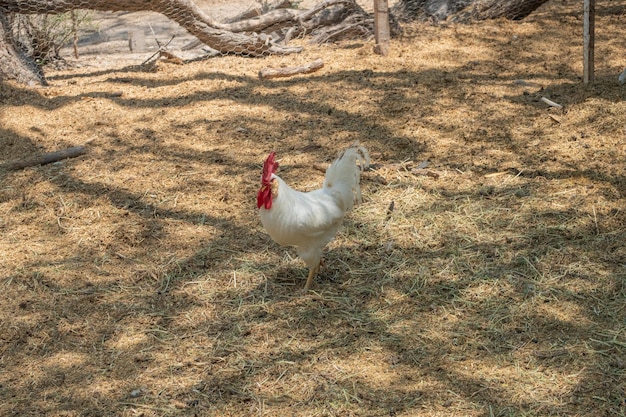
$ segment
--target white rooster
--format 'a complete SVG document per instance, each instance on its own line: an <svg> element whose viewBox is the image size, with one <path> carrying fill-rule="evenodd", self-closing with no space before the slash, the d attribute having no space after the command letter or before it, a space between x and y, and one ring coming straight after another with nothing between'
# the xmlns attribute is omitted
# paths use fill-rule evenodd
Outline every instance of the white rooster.
<svg viewBox="0 0 626 417"><path fill-rule="evenodd" d="M279 164L275 160L275 153L271 152L264 163L260 189L257 196L257 205L263 226L274 241L285 246L294 246L309 269L305 290L310 288L313 278L318 271L321 263L323 249L335 236L340 228L345 214L353 208L355 200L361 203L360 182L361 171L369 167L370 159L368 151L363 147L356 144L343 151L333 163L327 168L324 182L322 188L309 192L300 192L293 189L275 174Z"/></svg>

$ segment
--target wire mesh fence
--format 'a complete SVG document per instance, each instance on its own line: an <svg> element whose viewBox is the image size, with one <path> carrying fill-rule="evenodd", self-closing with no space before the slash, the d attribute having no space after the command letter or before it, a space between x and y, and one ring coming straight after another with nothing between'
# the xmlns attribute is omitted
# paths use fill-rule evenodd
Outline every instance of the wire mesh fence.
<svg viewBox="0 0 626 417"><path fill-rule="evenodd" d="M2 0L0 4L0 26L4 25L4 32L22 53L31 57L39 64L62 62L68 58L89 57L89 63L104 65L112 55L116 56L115 63L136 64L146 63L156 56L181 61L200 59L207 57L232 54L250 57L298 52L309 43L322 43L355 38L368 40L374 36L374 0L195 0L142 0L131 2L112 0ZM549 0L388 0L392 37L416 32L417 22L436 24L443 22L464 22L502 17L513 20L523 19Z"/></svg>
<svg viewBox="0 0 626 417"><path fill-rule="evenodd" d="M295 3L287 1L257 2L250 0L237 0L225 3L209 1L185 2L181 1L137 2L130 4L123 2L72 0L59 0L50 2L23 1L6 8L11 35L20 49L40 62L53 60L66 56L85 54L128 53L147 53L161 49L176 51L181 59L191 59L207 55L234 54L249 56L292 53L300 51L300 47L291 45L292 41L311 36L319 43L346 36L368 37L372 29L371 10L352 1L338 0L326 1L320 4L310 1Z"/></svg>
<svg viewBox="0 0 626 417"><path fill-rule="evenodd" d="M344 39L370 39L374 34L374 0L302 0L232 0L225 2L214 0L197 0L193 2L180 0L142 1L131 2L104 0L42 0L8 1L0 1L0 16L6 15L8 32L19 49L39 63L48 63L71 57L88 56L94 57L94 61L111 54L123 55L127 62L142 63L160 53L170 59L185 61L220 55L233 54L251 57L276 54L287 54L299 52L307 42L319 44ZM414 27L413 22L439 23L445 21L463 22L503 17L509 19L522 19L549 0L391 0L389 5L392 36L398 36Z"/></svg>

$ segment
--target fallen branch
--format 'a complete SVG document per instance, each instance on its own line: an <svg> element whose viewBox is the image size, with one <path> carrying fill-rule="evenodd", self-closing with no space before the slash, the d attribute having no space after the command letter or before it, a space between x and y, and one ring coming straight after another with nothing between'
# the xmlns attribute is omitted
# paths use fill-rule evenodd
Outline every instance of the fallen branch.
<svg viewBox="0 0 626 417"><path fill-rule="evenodd" d="M304 11L299 17L301 21L307 20L311 18L316 14L324 9L334 5L344 4L350 6L356 5L356 3L349 0L324 0L316 5L315 7L307 11Z"/></svg>
<svg viewBox="0 0 626 417"><path fill-rule="evenodd" d="M259 31L271 26L283 23L287 24L297 21L301 12L294 9L286 9L282 8L269 11L261 15L249 18L249 19L226 24L220 23L214 23L214 26L219 29L237 33Z"/></svg>
<svg viewBox="0 0 626 417"><path fill-rule="evenodd" d="M265 68L259 71L258 77L262 79L267 79L283 77L288 77L299 74L306 74L314 72L320 70L324 65L322 59L318 59L305 65L296 67L274 68Z"/></svg>
<svg viewBox="0 0 626 417"><path fill-rule="evenodd" d="M287 0L278 0L264 3L261 7L257 7L244 12L234 17L227 20L226 23L233 23L252 18L259 16L270 10L286 8L292 7L291 1Z"/></svg>
<svg viewBox="0 0 626 417"><path fill-rule="evenodd" d="M0 164L0 171L16 171L28 167L47 164L59 161L64 159L77 157L86 153L86 148L83 146L77 146L54 152L48 153L28 158L10 161L2 164Z"/></svg>

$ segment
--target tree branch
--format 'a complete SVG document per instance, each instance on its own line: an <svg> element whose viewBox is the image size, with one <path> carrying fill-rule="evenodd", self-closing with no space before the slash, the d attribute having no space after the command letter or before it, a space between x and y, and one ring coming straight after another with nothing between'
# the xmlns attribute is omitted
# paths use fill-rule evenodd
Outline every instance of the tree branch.
<svg viewBox="0 0 626 417"><path fill-rule="evenodd" d="M179 24L189 32L210 47L224 54L234 54L253 57L274 54L287 54L299 52L303 49L299 47L287 47L276 44L272 39L266 36L262 39L258 34L247 35L240 33L236 33L217 27L222 25L213 21L191 0L173 0L169 1L137 0L130 1L120 0L94 0L88 3L88 9L102 11L151 11L160 13ZM56 14L67 12L79 8L86 8L84 0L30 0L26 1L14 0L0 0L0 13L10 13L33 14L41 13Z"/></svg>
<svg viewBox="0 0 626 417"><path fill-rule="evenodd" d="M287 77L299 74L306 74L311 73L317 71L322 68L324 64L322 59L318 59L307 64L302 66L279 68L265 68L258 72L259 78L263 79L267 79L283 77Z"/></svg>
<svg viewBox="0 0 626 417"><path fill-rule="evenodd" d="M24 159L15 160L0 164L0 171L14 171L29 167L47 164L59 161L64 159L77 157L86 153L86 148L83 146L77 146L54 152L48 153Z"/></svg>

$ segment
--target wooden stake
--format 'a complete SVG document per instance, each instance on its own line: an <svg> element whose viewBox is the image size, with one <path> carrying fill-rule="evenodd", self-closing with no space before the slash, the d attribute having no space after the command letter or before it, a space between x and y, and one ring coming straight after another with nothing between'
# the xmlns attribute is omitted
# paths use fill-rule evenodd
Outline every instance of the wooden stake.
<svg viewBox="0 0 626 417"><path fill-rule="evenodd" d="M55 152L47 153L41 155L19 160L15 160L0 164L0 171L13 171L22 169L28 167L47 164L59 161L63 159L72 158L79 156L87 152L85 146L77 146Z"/></svg>
<svg viewBox="0 0 626 417"><path fill-rule="evenodd" d="M387 56L389 54L390 46L389 44L390 40L390 36L389 15L388 0L374 0L374 15L375 41L374 52L383 56Z"/></svg>
<svg viewBox="0 0 626 417"><path fill-rule="evenodd" d="M583 83L586 84L594 80L594 59L595 37L595 0L584 0L583 5Z"/></svg>

